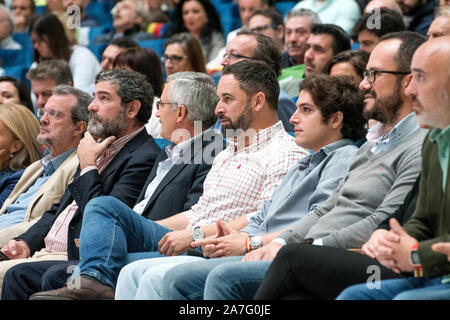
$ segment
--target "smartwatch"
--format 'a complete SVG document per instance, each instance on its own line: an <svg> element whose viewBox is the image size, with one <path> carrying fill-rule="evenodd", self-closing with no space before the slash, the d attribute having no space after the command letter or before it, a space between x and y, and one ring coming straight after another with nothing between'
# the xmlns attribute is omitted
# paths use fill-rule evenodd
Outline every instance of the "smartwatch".
<svg viewBox="0 0 450 320"><path fill-rule="evenodd" d="M195 227L192 233L192 237L193 241L196 241L204 239L204 233L200 226L196 226L198 227Z"/></svg>

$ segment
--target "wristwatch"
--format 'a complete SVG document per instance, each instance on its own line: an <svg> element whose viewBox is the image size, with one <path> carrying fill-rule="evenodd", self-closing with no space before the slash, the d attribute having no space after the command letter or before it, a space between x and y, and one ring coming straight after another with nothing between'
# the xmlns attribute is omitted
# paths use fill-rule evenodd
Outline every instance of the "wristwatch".
<svg viewBox="0 0 450 320"><path fill-rule="evenodd" d="M410 257L412 264L414 268L414 277L423 277L423 269L421 264L419 255L418 250L419 243L415 243L410 249Z"/></svg>
<svg viewBox="0 0 450 320"><path fill-rule="evenodd" d="M192 238L195 242L196 241L204 239L204 233L200 226L196 226L198 227L195 227L192 233Z"/></svg>
<svg viewBox="0 0 450 320"><path fill-rule="evenodd" d="M414 268L418 268L422 266L421 265L418 250L418 243L417 243L411 247L410 250L410 257L412 264Z"/></svg>
<svg viewBox="0 0 450 320"><path fill-rule="evenodd" d="M259 236L252 236L254 237L250 237L250 244L251 250L255 250L261 248L263 243L263 239Z"/></svg>

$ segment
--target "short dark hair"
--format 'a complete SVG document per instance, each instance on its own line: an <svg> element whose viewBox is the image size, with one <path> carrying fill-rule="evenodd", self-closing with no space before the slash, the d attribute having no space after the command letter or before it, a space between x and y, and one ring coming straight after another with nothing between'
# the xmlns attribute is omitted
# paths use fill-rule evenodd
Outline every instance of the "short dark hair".
<svg viewBox="0 0 450 320"><path fill-rule="evenodd" d="M163 84L163 77L161 65L160 60L157 54L152 50L148 48L137 47L133 47L125 50L119 53L114 60L113 64L113 68L124 66L128 67L135 71L139 72L145 76L147 80L152 86L154 94L159 97L161 96Z"/></svg>
<svg viewBox="0 0 450 320"><path fill-rule="evenodd" d="M332 42L333 56L343 51L350 49L350 38L344 30L340 27L336 25L332 24L313 24L311 28L311 34L318 35L323 34L327 34L331 36L333 40Z"/></svg>
<svg viewBox="0 0 450 320"><path fill-rule="evenodd" d="M9 82L15 87L17 91L19 96L20 102L23 105L32 112L34 112L34 109L33 104L31 98L31 94L29 88L21 81L12 77L8 76L0 76L0 82Z"/></svg>
<svg viewBox="0 0 450 320"><path fill-rule="evenodd" d="M278 99L280 91L279 82L278 84L277 76L272 68L267 64L261 61L249 60L244 60L225 66L222 72L222 75L232 74L239 82L239 87L250 97L258 92L263 92L265 95L266 101L271 108L276 111L278 106Z"/></svg>
<svg viewBox="0 0 450 320"><path fill-rule="evenodd" d="M111 81L112 84L117 86L117 93L121 100L122 105L137 100L141 103L141 107L137 115L137 120L139 124L143 125L147 123L151 115L154 96L151 84L147 81L145 76L139 72L121 69L114 69L112 70L102 71L98 74L97 74L95 83L106 81Z"/></svg>
<svg viewBox="0 0 450 320"><path fill-rule="evenodd" d="M269 37L265 35L258 33L252 31L247 28L243 28L240 32L237 33L237 36L242 35L247 35L255 37L257 42L257 46L254 50L253 57L256 60L264 62L272 68L275 72L278 77L281 73L281 52L276 46L275 42Z"/></svg>
<svg viewBox="0 0 450 320"><path fill-rule="evenodd" d="M122 36L114 39L110 42L110 45L113 45L122 48L129 49L127 48L139 47L139 45L135 40L130 37L126 36Z"/></svg>
<svg viewBox="0 0 450 320"><path fill-rule="evenodd" d="M304 90L309 93L316 106L320 109L324 123L328 122L332 115L337 112L342 112L343 116L343 120L341 132L343 137L356 141L364 137L366 133L365 127L367 122L363 114L364 102L364 95L360 89L352 83L352 78L348 76L331 77L324 74L318 74L305 78L300 84L300 92Z"/></svg>
<svg viewBox="0 0 450 320"><path fill-rule="evenodd" d="M346 62L350 63L357 74L362 78L364 78L363 74L370 56L368 52L361 50L346 50L332 57L332 59L328 62L323 71L323 73L328 74L330 73L331 69L334 65L339 63Z"/></svg>
<svg viewBox="0 0 450 320"><path fill-rule="evenodd" d="M381 37L381 41L389 40L394 39L398 39L402 42L393 60L397 63L398 69L397 71L410 72L410 66L412 59L413 55L417 48L427 40L425 36L415 32L409 31L401 31L387 34Z"/></svg>
<svg viewBox="0 0 450 320"><path fill-rule="evenodd" d="M257 15L261 15L270 19L273 26L278 27L279 25L283 25L284 27L284 22L282 17L280 13L274 8L270 7L266 9L259 9L254 12L251 16L252 17Z"/></svg>
<svg viewBox="0 0 450 320"><path fill-rule="evenodd" d="M356 23L353 29L353 35L356 36L361 32L365 30L376 35L376 36L381 38L385 34L393 32L405 31L406 27L402 17L400 13L394 10L383 7L379 8L380 12L380 28L371 28L368 24L370 19L373 15L374 11L369 12L360 17L360 18Z"/></svg>

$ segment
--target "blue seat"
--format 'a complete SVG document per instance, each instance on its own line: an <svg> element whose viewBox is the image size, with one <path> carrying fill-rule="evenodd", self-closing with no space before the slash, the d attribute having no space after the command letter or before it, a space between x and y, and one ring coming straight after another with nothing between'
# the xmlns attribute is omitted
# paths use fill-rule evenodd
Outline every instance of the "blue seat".
<svg viewBox="0 0 450 320"><path fill-rule="evenodd" d="M160 58L164 52L164 47L167 39L165 38L160 38L158 39L154 39L142 41L139 41L138 43L141 47L146 48L152 49Z"/></svg>
<svg viewBox="0 0 450 320"><path fill-rule="evenodd" d="M102 58L102 55L107 46L107 44L100 43L102 44L90 44L88 45L88 49L90 49L93 54L94 52L94 54L99 62L101 62Z"/></svg>
<svg viewBox="0 0 450 320"><path fill-rule="evenodd" d="M108 24L106 25L101 25L103 26L89 28L89 33L88 37L89 39L89 43L92 44L94 39L99 36L108 33L113 32L113 28L112 25Z"/></svg>
<svg viewBox="0 0 450 320"><path fill-rule="evenodd" d="M351 50L359 50L360 48L360 43L356 42L355 42L351 44Z"/></svg>
<svg viewBox="0 0 450 320"><path fill-rule="evenodd" d="M112 25L113 18L112 17L111 10L114 6L114 2L112 1L90 1L87 7L86 8L86 16L90 17L96 20L102 24L103 25Z"/></svg>
<svg viewBox="0 0 450 320"><path fill-rule="evenodd" d="M16 66L4 67L4 75L6 75L22 81L23 82L29 87L27 88L31 88L31 84L29 80L26 77L26 73L28 72L30 65L18 65Z"/></svg>
<svg viewBox="0 0 450 320"><path fill-rule="evenodd" d="M163 138L156 138L154 139L156 143L160 148L161 149L165 148L165 147L171 143L171 142Z"/></svg>
<svg viewBox="0 0 450 320"><path fill-rule="evenodd" d="M297 3L297 1L279 1L281 2L276 2L274 5L275 9L280 13L283 18L285 18L284 17L288 11L290 11Z"/></svg>
<svg viewBox="0 0 450 320"><path fill-rule="evenodd" d="M27 49L23 48L24 49L16 50L0 50L0 66L4 68L7 67L22 65L31 65L31 64L33 60L33 53L32 48Z"/></svg>
<svg viewBox="0 0 450 320"><path fill-rule="evenodd" d="M298 96L295 96L290 99L296 104L298 99Z"/></svg>
<svg viewBox="0 0 450 320"><path fill-rule="evenodd" d="M25 33L14 33L12 34L12 38L24 48L31 48L33 44L30 36L28 33L24 32Z"/></svg>

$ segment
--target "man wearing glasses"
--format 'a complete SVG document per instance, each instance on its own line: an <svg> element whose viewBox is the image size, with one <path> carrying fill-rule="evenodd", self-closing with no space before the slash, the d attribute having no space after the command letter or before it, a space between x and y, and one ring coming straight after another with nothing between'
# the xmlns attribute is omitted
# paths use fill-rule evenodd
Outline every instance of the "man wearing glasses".
<svg viewBox="0 0 450 320"><path fill-rule="evenodd" d="M36 140L47 147L49 154L39 161L32 164L27 168L13 191L7 199L0 211L0 245L3 246L11 239L25 231L53 205L59 202L68 184L73 180L78 163L76 148L80 141L86 128L88 119L88 112L87 107L91 99L88 94L75 89L71 94L57 94L50 97L44 107L40 111L40 132Z"/></svg>
<svg viewBox="0 0 450 320"><path fill-rule="evenodd" d="M333 284L328 278L350 265L350 259L341 259L337 261L327 259L336 248L348 249L361 247L367 240L378 224L390 216L402 205L407 194L412 187L420 171L421 159L420 150L427 131L420 128L412 109L412 98L405 95L404 91L409 81L409 67L413 54L417 47L425 41L425 37L411 32L398 32L384 37L374 50L367 65L368 70L388 71L396 73L379 73L371 84L366 77L359 86L365 93L364 112L367 118L375 117L383 126L378 135L360 147L350 167L350 171L328 198L270 242L246 254L240 262L225 260L220 265L211 259L204 262L204 266L208 266L205 271L198 270L195 277L186 277L186 271L190 271L188 264L182 264L170 269L163 279L163 299L186 299L192 297L202 298L201 292L214 293L207 298L220 300L235 299L242 300L253 299L273 259L281 255L280 249L289 244L284 250L289 250L289 255L280 263L281 267L274 270L269 284L265 285L265 295L273 294L280 283L287 278L287 274L295 274L284 285L292 291L294 285L303 279L306 285L298 287L316 291L318 296L330 292L330 287L340 285L348 272L343 277L339 274ZM303 263L306 271L298 276L297 266ZM328 272L319 272L327 267ZM394 96L398 96L398 100L394 100ZM306 252L312 256L305 256Z"/></svg>
<svg viewBox="0 0 450 320"><path fill-rule="evenodd" d="M271 8L264 10L258 10L254 12L249 21L249 29L254 32L263 34L271 38L275 43L280 52L283 50L284 44L284 25L283 20L280 14L273 8Z"/></svg>

